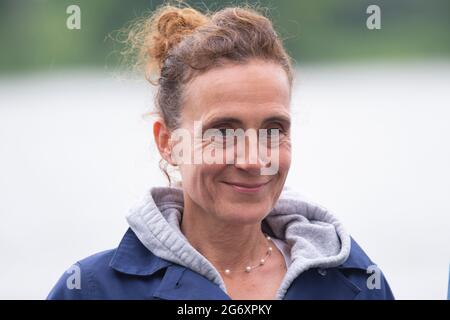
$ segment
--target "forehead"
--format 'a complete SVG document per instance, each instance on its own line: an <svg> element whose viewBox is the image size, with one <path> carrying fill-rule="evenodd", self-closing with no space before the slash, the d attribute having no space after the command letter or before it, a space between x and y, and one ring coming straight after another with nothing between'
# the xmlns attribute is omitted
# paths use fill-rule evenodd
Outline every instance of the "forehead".
<svg viewBox="0 0 450 320"><path fill-rule="evenodd" d="M246 119L256 121L260 118L280 114L289 115L290 89L286 73L282 67L272 62L258 61L253 61L240 65L226 65L222 67L213 69L196 77L188 84L184 93L182 116L182 122L208 119L214 117L222 116L237 117L246 122Z"/></svg>

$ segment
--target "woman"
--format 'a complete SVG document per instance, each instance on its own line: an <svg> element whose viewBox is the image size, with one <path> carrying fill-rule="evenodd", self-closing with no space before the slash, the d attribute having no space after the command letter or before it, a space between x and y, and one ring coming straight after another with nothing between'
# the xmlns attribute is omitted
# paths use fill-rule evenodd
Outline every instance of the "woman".
<svg viewBox="0 0 450 320"><path fill-rule="evenodd" d="M156 101L158 118L153 127L155 142L164 161L179 168L181 182L178 187L153 187L141 202L132 209L127 219L130 227L117 249L99 253L78 262L69 273L64 274L49 295L48 299L393 299L392 294L384 277L374 266L372 262L346 232L339 221L323 208L307 202L284 186L291 162L290 125L290 104L293 76L291 61L269 20L256 11L246 8L226 8L212 14L203 14L193 9L164 6L130 33L149 78L156 74L158 87ZM255 139L250 139L252 130L258 134L258 154L254 158L249 150L255 150ZM239 130L245 130L243 153L237 144ZM200 151L201 161L195 161L195 151ZM205 159L209 154L215 161ZM214 134L204 136L206 130Z"/></svg>

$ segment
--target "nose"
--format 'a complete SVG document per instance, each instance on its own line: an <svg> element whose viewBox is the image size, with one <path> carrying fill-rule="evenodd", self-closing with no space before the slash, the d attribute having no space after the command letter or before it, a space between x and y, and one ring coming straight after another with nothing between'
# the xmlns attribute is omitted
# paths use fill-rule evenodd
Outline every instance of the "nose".
<svg viewBox="0 0 450 320"><path fill-rule="evenodd" d="M241 170L243 170L253 175L261 175L261 169L267 166L265 163L263 163L259 158L257 162L258 163L252 163L248 161L246 161L241 163L237 163L236 162L235 167Z"/></svg>
<svg viewBox="0 0 450 320"><path fill-rule="evenodd" d="M257 141L251 141L246 136L245 143L239 144L236 145L235 160L234 166L239 169L247 172L253 175L261 175L261 169L270 165L270 160L262 158L263 153L267 150L259 150L260 147Z"/></svg>

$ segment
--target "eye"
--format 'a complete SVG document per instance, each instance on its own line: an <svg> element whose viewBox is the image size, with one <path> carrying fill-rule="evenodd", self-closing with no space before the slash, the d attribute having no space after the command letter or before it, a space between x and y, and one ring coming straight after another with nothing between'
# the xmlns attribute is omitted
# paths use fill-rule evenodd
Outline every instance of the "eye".
<svg viewBox="0 0 450 320"><path fill-rule="evenodd" d="M267 134L270 136L274 135L281 132L280 128L276 127L277 128L268 128L267 130Z"/></svg>
<svg viewBox="0 0 450 320"><path fill-rule="evenodd" d="M276 123L266 128L267 132L267 135L270 136L274 135L278 133L280 135L284 134L286 132L283 126L283 125Z"/></svg>
<svg viewBox="0 0 450 320"><path fill-rule="evenodd" d="M226 127L217 127L215 128L211 128L210 136L206 139L213 143L217 146L221 146L225 147L225 145L228 145L234 141L234 131L232 128Z"/></svg>
<svg viewBox="0 0 450 320"><path fill-rule="evenodd" d="M234 130L230 128L217 128L217 129L221 134L224 137L229 137L233 135L233 132Z"/></svg>

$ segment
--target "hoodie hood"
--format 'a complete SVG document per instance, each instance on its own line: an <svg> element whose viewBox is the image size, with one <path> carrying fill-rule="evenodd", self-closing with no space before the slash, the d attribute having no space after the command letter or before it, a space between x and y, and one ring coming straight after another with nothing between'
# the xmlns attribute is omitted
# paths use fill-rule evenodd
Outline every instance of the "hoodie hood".
<svg viewBox="0 0 450 320"><path fill-rule="evenodd" d="M311 268L328 268L337 266L345 262L350 253L351 242L350 237L336 218L325 209L304 199L301 195L285 187L274 207L262 222L262 228L264 232L287 243L290 248L291 263L277 293L277 299L282 299L292 282L303 272ZM183 192L181 188L161 187L154 187L131 209L127 218L130 227L145 247L158 257L186 267L202 275L219 286L223 291L227 292L224 282L220 274L210 262L194 248L190 244L180 230L180 223L184 207Z"/></svg>

